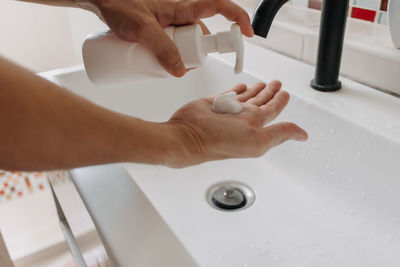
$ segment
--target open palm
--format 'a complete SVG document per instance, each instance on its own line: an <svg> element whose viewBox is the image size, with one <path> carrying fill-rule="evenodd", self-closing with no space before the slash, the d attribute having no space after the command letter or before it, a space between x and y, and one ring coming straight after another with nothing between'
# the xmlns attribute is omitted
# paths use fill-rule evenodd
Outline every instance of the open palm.
<svg viewBox="0 0 400 267"><path fill-rule="evenodd" d="M236 85L231 91L237 92L236 99L240 102L243 108L241 113L235 114L218 114L212 111L213 97L196 100L187 104L174 113L169 122L179 126L186 140L185 143L189 149L190 157L181 160L178 167L195 164L210 160L215 160L231 158L257 157L262 155L271 148L291 139L301 141L307 140L307 133L295 124L288 122L282 122L265 126L275 119L281 112L287 104L289 99L289 95L286 91L280 90L282 84L278 81L273 81L267 84L263 83L258 83L249 88L243 84Z"/></svg>

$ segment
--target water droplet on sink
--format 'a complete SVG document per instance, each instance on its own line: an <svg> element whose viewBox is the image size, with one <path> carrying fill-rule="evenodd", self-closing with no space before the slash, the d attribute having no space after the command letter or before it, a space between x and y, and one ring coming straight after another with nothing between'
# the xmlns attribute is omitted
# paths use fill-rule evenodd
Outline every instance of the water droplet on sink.
<svg viewBox="0 0 400 267"><path fill-rule="evenodd" d="M344 106L343 103L340 103L335 101L332 103L334 107L338 108L342 108Z"/></svg>
<svg viewBox="0 0 400 267"><path fill-rule="evenodd" d="M353 209L349 209L348 212L351 216L355 214L357 212Z"/></svg>
<svg viewBox="0 0 400 267"><path fill-rule="evenodd" d="M313 146L314 149L319 149L320 147L320 145L316 143L314 143Z"/></svg>
<svg viewBox="0 0 400 267"><path fill-rule="evenodd" d="M325 210L321 210L316 213L316 214L320 216L323 216L327 214L327 211Z"/></svg>
<svg viewBox="0 0 400 267"><path fill-rule="evenodd" d="M359 158L363 155L360 153L358 153L355 157L356 160L361 159Z"/></svg>
<svg viewBox="0 0 400 267"><path fill-rule="evenodd" d="M221 261L227 261L229 258L226 256L221 256L223 255L219 256L218 260L219 259Z"/></svg>
<svg viewBox="0 0 400 267"><path fill-rule="evenodd" d="M400 123L391 123L393 124L388 124L387 127L389 129L395 128L396 126L396 129L399 125L400 127Z"/></svg>

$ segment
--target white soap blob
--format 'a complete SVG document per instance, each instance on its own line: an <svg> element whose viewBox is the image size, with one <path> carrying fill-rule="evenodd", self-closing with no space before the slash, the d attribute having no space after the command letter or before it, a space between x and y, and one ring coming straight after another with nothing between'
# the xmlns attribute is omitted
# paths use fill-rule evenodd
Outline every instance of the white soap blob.
<svg viewBox="0 0 400 267"><path fill-rule="evenodd" d="M239 113L242 111L242 107L240 103L236 100L235 95L236 97L236 92L231 92L221 95L215 97L213 103L212 110L217 113L227 113L234 114Z"/></svg>

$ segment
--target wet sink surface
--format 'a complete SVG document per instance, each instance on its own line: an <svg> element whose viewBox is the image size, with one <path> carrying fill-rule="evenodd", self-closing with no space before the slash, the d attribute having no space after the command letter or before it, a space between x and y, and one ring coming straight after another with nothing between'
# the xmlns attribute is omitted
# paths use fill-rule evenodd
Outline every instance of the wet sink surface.
<svg viewBox="0 0 400 267"><path fill-rule="evenodd" d="M164 121L178 108L190 100L215 94L227 89L238 82L252 83L270 78L280 78L292 95L289 105L276 121L294 121L308 131L310 137L307 143L288 142L272 150L261 158L212 162L182 169L177 169L139 164L124 164L134 183L140 188L162 221L181 243L184 250L201 266L400 266L400 175L397 164L400 153L400 128L396 123L400 121L400 104L398 99L345 80L343 91L331 94L318 93L308 88L308 83L313 71L311 67L250 45L251 51L247 56L246 73L234 77L231 66L222 59L211 57L205 67L191 72L182 79L155 80L114 88L96 88L90 85L83 71L77 70L55 75L57 82L103 106L128 114L155 121ZM221 212L211 207L207 201L207 189L222 181L235 181L249 185L256 194L255 203L248 209L236 212ZM112 235L112 229L104 229L104 236ZM138 213L147 212L139 209L128 211ZM108 245L118 247L118 243L110 241ZM268 57L262 63L256 60L262 57ZM129 240L123 244L127 246L136 240ZM100 209L91 213L108 212Z"/></svg>

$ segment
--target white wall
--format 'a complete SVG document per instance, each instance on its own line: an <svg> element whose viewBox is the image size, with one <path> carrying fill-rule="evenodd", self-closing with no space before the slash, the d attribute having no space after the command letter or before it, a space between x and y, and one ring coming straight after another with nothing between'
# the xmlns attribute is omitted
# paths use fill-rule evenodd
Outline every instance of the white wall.
<svg viewBox="0 0 400 267"><path fill-rule="evenodd" d="M82 58L81 49L83 42L85 38L88 34L100 31L107 30L108 28L101 20L97 18L97 16L89 12L83 10L77 9L67 9L67 16L68 14L70 28L73 47L74 52L74 56L77 64L82 64Z"/></svg>
<svg viewBox="0 0 400 267"><path fill-rule="evenodd" d="M10 0L0 0L0 55L10 59L36 72L75 65L81 63L81 44L85 36L90 32L106 28L95 15L85 11L69 8L53 7Z"/></svg>

